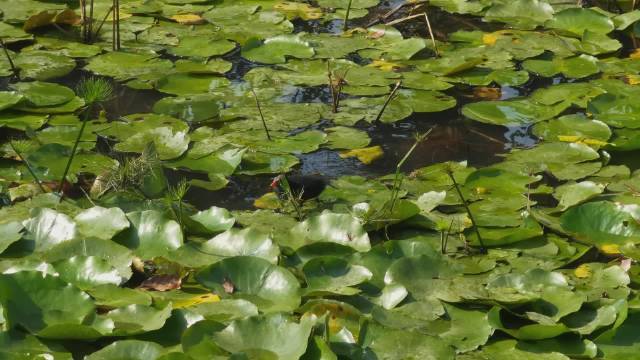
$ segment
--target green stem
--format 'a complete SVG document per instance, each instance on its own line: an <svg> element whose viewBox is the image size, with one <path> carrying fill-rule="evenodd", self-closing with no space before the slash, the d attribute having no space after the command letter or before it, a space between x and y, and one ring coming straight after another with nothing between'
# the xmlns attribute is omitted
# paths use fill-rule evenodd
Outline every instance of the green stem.
<svg viewBox="0 0 640 360"><path fill-rule="evenodd" d="M269 141L273 141L270 135L269 130L266 123L261 107L258 97L253 88L251 91L255 99L257 108L267 137Z"/></svg>
<svg viewBox="0 0 640 360"><path fill-rule="evenodd" d="M416 140L410 149L406 153L396 166L396 170L394 178L393 189L391 203L390 213L392 213L399 195L400 189L403 179L401 176L401 169L404 164L415 150L419 144L425 140L430 134L433 130L433 127L423 134L416 137Z"/></svg>
<svg viewBox="0 0 640 360"><path fill-rule="evenodd" d="M402 81L398 81L393 89L385 101L377 116L376 117L375 122L379 122L384 112L389 104L393 99L395 96L401 85Z"/></svg>
<svg viewBox="0 0 640 360"><path fill-rule="evenodd" d="M29 163L22 155L14 145L12 141L9 141L10 146L20 159L22 161L23 161L28 170L31 175L35 180L38 186L43 193L47 192L42 184L42 183Z"/></svg>
<svg viewBox="0 0 640 360"><path fill-rule="evenodd" d="M343 30L345 33L348 29L348 22L350 14L350 12L352 4L352 0L349 0L348 6L346 12L343 26Z"/></svg>
<svg viewBox="0 0 640 360"><path fill-rule="evenodd" d="M8 61L11 68L13 74L17 77L18 75L18 71L8 51L5 43L3 39L0 38L0 44L2 47L5 55Z"/></svg>
<svg viewBox="0 0 640 360"><path fill-rule="evenodd" d="M62 190L65 181L72 164L74 158L79 144L85 129L91 112L94 107L90 105L85 112L83 121L73 146L70 157L67 163L57 191L59 194L61 200L64 196Z"/></svg>
<svg viewBox="0 0 640 360"><path fill-rule="evenodd" d="M113 6L111 6L106 14L99 25L97 29L92 37L95 38L97 38L102 28L108 17L111 13L113 10Z"/></svg>
<svg viewBox="0 0 640 360"><path fill-rule="evenodd" d="M452 181L460 199L463 204L470 219L473 227L476 233L480 247L480 252L486 255L487 251L484 244L476 222L466 200L463 195L461 190L451 170L447 170L448 175Z"/></svg>

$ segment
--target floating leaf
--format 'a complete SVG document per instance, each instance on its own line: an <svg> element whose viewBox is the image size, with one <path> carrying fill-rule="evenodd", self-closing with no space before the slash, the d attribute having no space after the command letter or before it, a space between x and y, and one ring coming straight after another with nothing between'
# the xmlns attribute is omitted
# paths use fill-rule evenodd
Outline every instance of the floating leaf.
<svg viewBox="0 0 640 360"><path fill-rule="evenodd" d="M358 149L348 150L339 153L340 157L344 158L353 157L357 157L362 163L366 164L370 164L384 155L382 148L377 144L376 146Z"/></svg>

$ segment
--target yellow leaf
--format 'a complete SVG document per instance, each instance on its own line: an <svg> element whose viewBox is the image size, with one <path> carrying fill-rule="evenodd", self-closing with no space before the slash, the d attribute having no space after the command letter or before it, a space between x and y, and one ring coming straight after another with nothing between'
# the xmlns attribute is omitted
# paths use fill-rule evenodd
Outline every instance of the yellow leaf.
<svg viewBox="0 0 640 360"><path fill-rule="evenodd" d="M491 46L495 45L496 41L497 43L498 35L500 34L494 33L487 33L482 36L482 40L483 44Z"/></svg>
<svg viewBox="0 0 640 360"><path fill-rule="evenodd" d="M171 16L171 19L181 24L188 25L195 25L204 23L205 21L200 15L194 14L179 14Z"/></svg>
<svg viewBox="0 0 640 360"><path fill-rule="evenodd" d="M173 308L175 309L182 308L186 308L205 303L214 303L220 301L220 297L215 294L202 294L189 298L177 300L173 302Z"/></svg>
<svg viewBox="0 0 640 360"><path fill-rule="evenodd" d="M366 66L375 67L384 71L392 71L403 67L403 65L398 63L391 62L384 60L373 60L373 62Z"/></svg>
<svg viewBox="0 0 640 360"><path fill-rule="evenodd" d="M341 158L356 157L363 163L367 165L378 159L385 154L380 146L376 145L376 146L359 149L349 150L340 152L339 155Z"/></svg>
<svg viewBox="0 0 640 360"><path fill-rule="evenodd" d="M610 255L616 255L621 254L621 252L618 245L616 244L605 244L601 246L600 249L603 253Z"/></svg>
<svg viewBox="0 0 640 360"><path fill-rule="evenodd" d="M634 59L640 59L640 48L636 49L629 55L629 58Z"/></svg>
<svg viewBox="0 0 640 360"><path fill-rule="evenodd" d="M76 25L80 23L81 21L80 17L71 9L66 9L59 12L55 10L46 10L34 15L27 19L23 26L23 30L28 31L41 27L50 25L55 24Z"/></svg>
<svg viewBox="0 0 640 360"><path fill-rule="evenodd" d="M640 76L638 75L632 74L628 74L630 75L626 75L625 78L626 83L630 84L631 85L636 85L640 84Z"/></svg>
<svg viewBox="0 0 640 360"><path fill-rule="evenodd" d="M588 264L582 264L574 270L574 273L576 277L581 278L586 278L592 275L591 270Z"/></svg>
<svg viewBox="0 0 640 360"><path fill-rule="evenodd" d="M278 195L274 192L269 192L254 200L254 207L261 209L270 209L274 210L282 207Z"/></svg>
<svg viewBox="0 0 640 360"><path fill-rule="evenodd" d="M600 147L610 144L602 140L583 138L579 136L569 135L559 135L558 140L563 142L580 143L582 144Z"/></svg>
<svg viewBox="0 0 640 360"><path fill-rule="evenodd" d="M133 15L124 11L125 10L120 9L119 12L119 19L121 20L129 18L131 18ZM114 19L114 12L111 12L109 16L107 18L108 21L113 21Z"/></svg>
<svg viewBox="0 0 640 360"><path fill-rule="evenodd" d="M295 19L293 18L299 17L304 20L313 20L321 18L323 15L322 9L314 7L308 4L304 3L291 2L287 1L283 1L275 5L274 4L274 9L283 13L290 19Z"/></svg>

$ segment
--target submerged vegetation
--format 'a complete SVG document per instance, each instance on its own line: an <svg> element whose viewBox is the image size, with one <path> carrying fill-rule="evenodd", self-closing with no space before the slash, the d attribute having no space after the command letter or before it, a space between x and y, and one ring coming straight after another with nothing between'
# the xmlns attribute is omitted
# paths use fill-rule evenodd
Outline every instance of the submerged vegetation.
<svg viewBox="0 0 640 360"><path fill-rule="evenodd" d="M305 0L0 0L0 198L0 358L5 359L319 359L633 359L640 350L640 265L640 135L640 51L636 48L640 19L636 1L492 0Z"/></svg>

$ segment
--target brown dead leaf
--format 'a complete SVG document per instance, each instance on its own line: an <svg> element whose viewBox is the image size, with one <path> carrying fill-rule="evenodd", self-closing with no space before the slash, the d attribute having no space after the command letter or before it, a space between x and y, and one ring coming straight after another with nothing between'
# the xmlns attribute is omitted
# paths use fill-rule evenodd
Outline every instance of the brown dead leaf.
<svg viewBox="0 0 640 360"><path fill-rule="evenodd" d="M499 100L501 97L501 90L500 88L488 87L476 87L478 88L474 88L473 95L474 98L486 100Z"/></svg>
<svg viewBox="0 0 640 360"><path fill-rule="evenodd" d="M229 279L225 279L222 285L223 289L224 289L225 293L229 294L233 294L235 290L235 286Z"/></svg>
<svg viewBox="0 0 640 360"><path fill-rule="evenodd" d="M175 275L157 275L149 278L142 282L139 288L148 289L146 290L165 291L172 290L180 288L182 279Z"/></svg>

